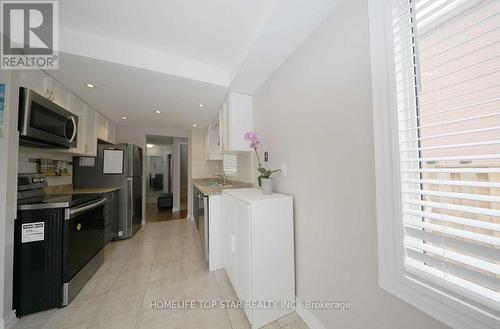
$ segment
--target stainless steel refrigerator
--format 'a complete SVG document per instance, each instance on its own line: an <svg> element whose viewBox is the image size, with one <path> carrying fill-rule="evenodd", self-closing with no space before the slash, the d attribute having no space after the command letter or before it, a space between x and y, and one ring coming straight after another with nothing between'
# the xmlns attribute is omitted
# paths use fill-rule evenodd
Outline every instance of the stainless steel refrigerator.
<svg viewBox="0 0 500 329"><path fill-rule="evenodd" d="M118 214L116 232L116 239L125 239L130 238L141 228L142 214L142 184L143 150L138 146L131 144L125 144L111 145L99 144L98 149L97 158L93 159L86 157L74 157L73 166L73 182L74 188L111 187L121 187L118 196Z"/></svg>

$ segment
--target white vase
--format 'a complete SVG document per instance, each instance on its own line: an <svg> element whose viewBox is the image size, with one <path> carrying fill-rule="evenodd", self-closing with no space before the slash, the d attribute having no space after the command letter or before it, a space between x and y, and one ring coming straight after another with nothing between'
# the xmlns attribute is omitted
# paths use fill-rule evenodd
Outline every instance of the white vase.
<svg viewBox="0 0 500 329"><path fill-rule="evenodd" d="M263 194L268 195L272 194L273 193L272 188L273 190L272 183L272 179L270 178L263 178L261 179L262 187Z"/></svg>

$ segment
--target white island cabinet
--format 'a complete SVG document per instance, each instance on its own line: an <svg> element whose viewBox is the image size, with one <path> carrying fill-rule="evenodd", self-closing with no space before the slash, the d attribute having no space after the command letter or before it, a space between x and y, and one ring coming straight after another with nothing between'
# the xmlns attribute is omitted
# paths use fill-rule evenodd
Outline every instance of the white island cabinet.
<svg viewBox="0 0 500 329"><path fill-rule="evenodd" d="M294 239L293 220L293 200L291 196L279 194L264 195L261 190L253 188L223 190L222 195L223 248L224 268L239 298L244 305L266 302L287 302L291 304L295 301ZM254 329L262 327L271 322L276 320L293 311L293 308L278 307L269 309L245 307L246 316Z"/></svg>

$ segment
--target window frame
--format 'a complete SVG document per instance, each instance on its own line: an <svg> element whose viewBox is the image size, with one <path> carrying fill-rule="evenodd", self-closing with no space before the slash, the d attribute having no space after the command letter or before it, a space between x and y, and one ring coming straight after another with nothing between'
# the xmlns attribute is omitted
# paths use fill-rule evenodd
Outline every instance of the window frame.
<svg viewBox="0 0 500 329"><path fill-rule="evenodd" d="M370 41L372 94L376 185L376 211L377 221L379 286L385 290L434 318L453 328L460 329L491 329L500 327L500 319L484 312L429 284L405 275L403 238L404 232L401 217L401 186L399 168L399 147L396 102L391 14L392 0L368 0L368 10Z"/></svg>

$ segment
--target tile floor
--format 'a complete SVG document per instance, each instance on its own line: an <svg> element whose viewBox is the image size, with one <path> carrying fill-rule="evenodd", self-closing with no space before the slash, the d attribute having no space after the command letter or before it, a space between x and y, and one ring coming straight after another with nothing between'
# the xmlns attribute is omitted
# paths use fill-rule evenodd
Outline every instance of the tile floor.
<svg viewBox="0 0 500 329"><path fill-rule="evenodd" d="M159 300L235 300L237 297L224 271L209 272L206 264L202 258L197 231L193 223L185 219L146 224L133 239L113 243L105 249L105 262L70 305L64 308L39 313L24 317L16 324L15 329L135 329L242 329L251 327L242 311L237 309L152 309L151 302ZM268 325L265 329L308 329L295 312Z"/></svg>

